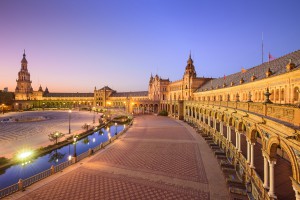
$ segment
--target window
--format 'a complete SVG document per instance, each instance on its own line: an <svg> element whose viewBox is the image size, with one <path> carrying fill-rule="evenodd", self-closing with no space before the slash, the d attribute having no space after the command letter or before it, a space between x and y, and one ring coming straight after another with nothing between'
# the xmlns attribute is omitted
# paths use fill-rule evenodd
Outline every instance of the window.
<svg viewBox="0 0 300 200"><path fill-rule="evenodd" d="M298 101L299 99L299 92L300 92L298 87L295 87L294 90L294 101Z"/></svg>
<svg viewBox="0 0 300 200"><path fill-rule="evenodd" d="M284 89L281 89L281 101L284 101Z"/></svg>

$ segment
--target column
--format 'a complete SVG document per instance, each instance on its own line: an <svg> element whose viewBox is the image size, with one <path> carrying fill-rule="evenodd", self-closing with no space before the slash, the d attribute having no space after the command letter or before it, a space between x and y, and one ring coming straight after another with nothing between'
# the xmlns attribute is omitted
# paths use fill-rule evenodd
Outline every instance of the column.
<svg viewBox="0 0 300 200"><path fill-rule="evenodd" d="M241 152L241 133L237 132L238 136L238 151Z"/></svg>
<svg viewBox="0 0 300 200"><path fill-rule="evenodd" d="M250 150L250 142L247 138L247 163L250 163L250 157L251 159Z"/></svg>
<svg viewBox="0 0 300 200"><path fill-rule="evenodd" d="M236 137L236 149L240 148L239 147L238 138L238 133L239 135L238 131L235 131Z"/></svg>
<svg viewBox="0 0 300 200"><path fill-rule="evenodd" d="M295 196L296 200L300 200L300 197L299 193L295 187L293 185L293 188L295 192Z"/></svg>
<svg viewBox="0 0 300 200"><path fill-rule="evenodd" d="M223 134L223 123L224 122L220 121L220 132L222 136Z"/></svg>
<svg viewBox="0 0 300 200"><path fill-rule="evenodd" d="M210 116L208 116L208 124L210 127Z"/></svg>
<svg viewBox="0 0 300 200"><path fill-rule="evenodd" d="M267 189L269 189L269 172L268 168L269 170L269 165L268 160L266 156L262 156L264 157L264 182L263 187Z"/></svg>
<svg viewBox="0 0 300 200"><path fill-rule="evenodd" d="M227 137L229 142L231 142L231 129L229 125L227 127Z"/></svg>
<svg viewBox="0 0 300 200"><path fill-rule="evenodd" d="M251 151L251 155L250 158L251 156L250 163L251 161L250 166L251 168L255 169L254 162L254 147L255 143L251 143L250 146Z"/></svg>
<svg viewBox="0 0 300 200"><path fill-rule="evenodd" d="M214 128L216 131L217 127L216 128L217 125L217 121L218 120L214 119Z"/></svg>
<svg viewBox="0 0 300 200"><path fill-rule="evenodd" d="M268 194L270 197L275 198L276 198L275 194L275 190L274 185L275 187L274 176L274 166L276 163L276 161L269 161L270 178L270 188Z"/></svg>

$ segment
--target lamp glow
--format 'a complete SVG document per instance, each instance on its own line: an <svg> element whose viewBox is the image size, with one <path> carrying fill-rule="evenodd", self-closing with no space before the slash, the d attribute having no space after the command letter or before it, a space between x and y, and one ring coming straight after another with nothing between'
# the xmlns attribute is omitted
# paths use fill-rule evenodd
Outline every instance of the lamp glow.
<svg viewBox="0 0 300 200"><path fill-rule="evenodd" d="M19 159L23 159L22 160L27 158L31 156L33 153L32 151L27 151L20 153L18 156Z"/></svg>

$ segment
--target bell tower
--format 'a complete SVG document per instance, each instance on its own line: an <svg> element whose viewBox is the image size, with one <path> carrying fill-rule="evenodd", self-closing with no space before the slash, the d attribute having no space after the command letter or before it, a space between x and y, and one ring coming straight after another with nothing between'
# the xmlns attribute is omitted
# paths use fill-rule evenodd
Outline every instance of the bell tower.
<svg viewBox="0 0 300 200"><path fill-rule="evenodd" d="M196 78L197 75L195 69L192 58L191 59L191 54L190 52L189 56L185 70L185 72L183 78L183 83L182 87L183 91L183 97L185 100L189 100L191 97L192 93L192 89L193 79Z"/></svg>
<svg viewBox="0 0 300 200"><path fill-rule="evenodd" d="M33 91L31 84L32 82L30 79L30 74L28 71L27 67L28 61L27 63L25 51L24 49L23 58L21 61L21 68L19 72L18 73L18 79L16 80L17 84L15 91L15 99L18 100L29 100L31 95Z"/></svg>

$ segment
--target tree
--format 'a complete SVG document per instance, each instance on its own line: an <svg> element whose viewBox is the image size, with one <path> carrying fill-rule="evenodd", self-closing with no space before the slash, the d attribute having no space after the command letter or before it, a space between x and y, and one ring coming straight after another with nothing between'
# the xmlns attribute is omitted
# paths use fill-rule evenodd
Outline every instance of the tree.
<svg viewBox="0 0 300 200"><path fill-rule="evenodd" d="M51 142L55 142L56 145L58 140L58 139L62 138L64 135L64 134L58 131L56 131L54 132L49 134L48 137Z"/></svg>
<svg viewBox="0 0 300 200"><path fill-rule="evenodd" d="M88 130L89 124L87 124L85 123L82 127L82 129L84 129Z"/></svg>

